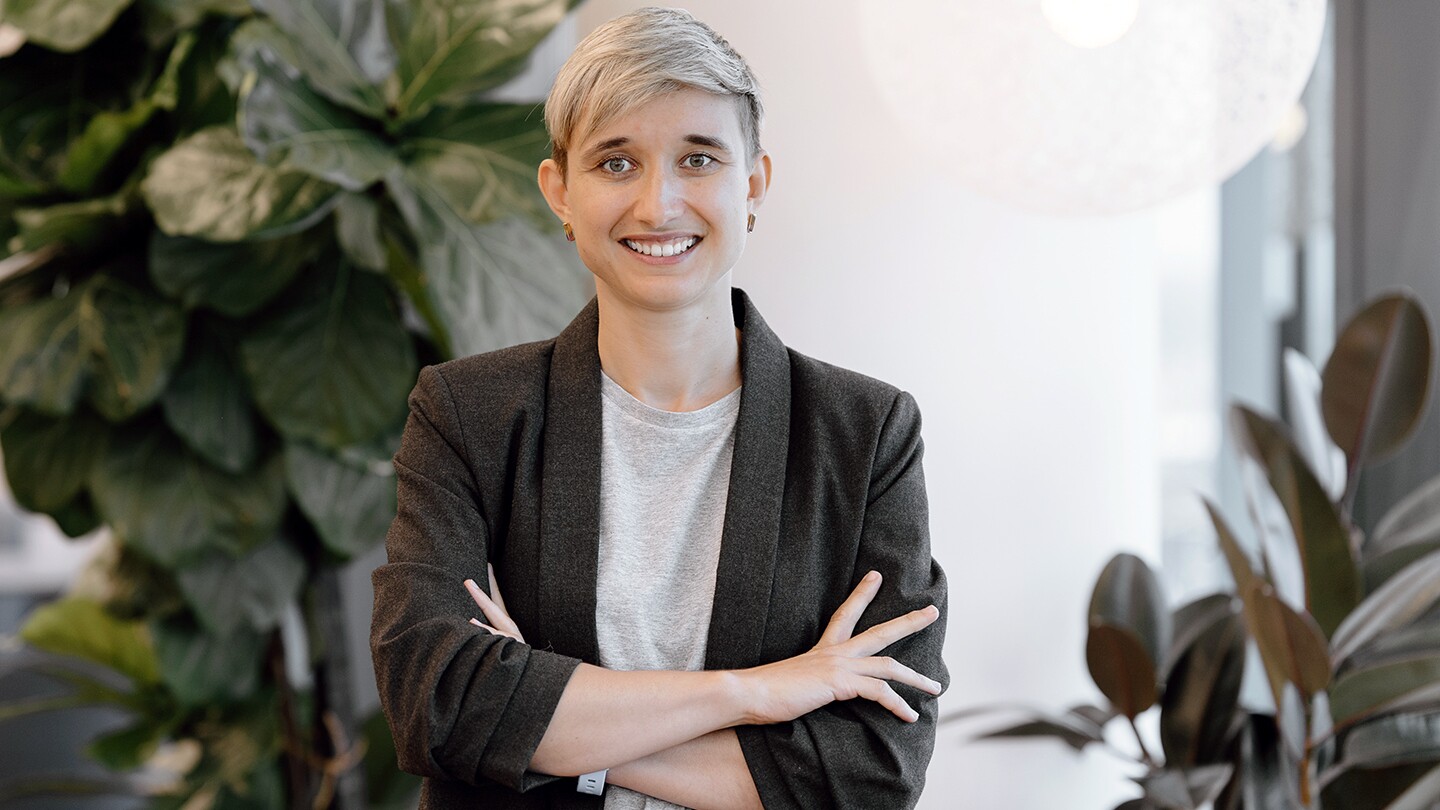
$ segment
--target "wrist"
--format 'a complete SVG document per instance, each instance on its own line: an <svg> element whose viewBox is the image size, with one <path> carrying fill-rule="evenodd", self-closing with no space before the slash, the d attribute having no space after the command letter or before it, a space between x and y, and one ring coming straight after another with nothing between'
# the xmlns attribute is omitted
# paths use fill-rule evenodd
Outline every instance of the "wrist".
<svg viewBox="0 0 1440 810"><path fill-rule="evenodd" d="M740 725L749 725L758 722L754 707L757 702L754 698L755 686L746 670L721 670L712 672L715 677L716 705L723 707L724 713L724 725L720 728L729 728Z"/></svg>

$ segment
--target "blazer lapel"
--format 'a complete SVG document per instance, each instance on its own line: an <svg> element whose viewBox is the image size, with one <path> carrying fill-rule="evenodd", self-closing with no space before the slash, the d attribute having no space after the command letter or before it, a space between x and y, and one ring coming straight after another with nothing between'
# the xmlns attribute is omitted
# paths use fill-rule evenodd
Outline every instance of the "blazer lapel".
<svg viewBox="0 0 1440 810"><path fill-rule="evenodd" d="M706 669L732 669L752 666L759 662L772 589L786 473L790 403L790 373L788 351L764 321L745 293L737 288L731 293L737 325L741 328L741 369L743 386L738 416L715 594L707 644Z"/></svg>
<svg viewBox="0 0 1440 810"><path fill-rule="evenodd" d="M549 375L543 440L542 485L540 508L540 565L537 582L543 631L538 638L548 640L556 651L600 665L595 625L602 423L598 347L598 304L594 298L556 339Z"/></svg>

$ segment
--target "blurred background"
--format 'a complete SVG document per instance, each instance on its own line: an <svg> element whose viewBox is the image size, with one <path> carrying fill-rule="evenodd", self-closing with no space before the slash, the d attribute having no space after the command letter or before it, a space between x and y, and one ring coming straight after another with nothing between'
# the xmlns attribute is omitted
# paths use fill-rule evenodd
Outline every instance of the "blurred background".
<svg viewBox="0 0 1440 810"><path fill-rule="evenodd" d="M140 806L115 792L174 779L198 762L212 775L186 784L220 806L262 806L285 793L275 775L231 778L214 727L275 729L201 706L309 695L334 715L303 703L313 726L296 733L342 764L377 705L367 654L370 572L382 559L383 518L336 494L383 502L389 446L419 364L557 332L591 293L542 214L518 222L500 215L535 205L518 191L477 195L476 160L523 185L539 119L497 105L533 110L575 42L599 24L644 3L590 0L540 21L516 18L533 42L471 70L489 83L430 89L407 62L424 53L424 15L388 9L391 36L412 38L387 69L302 53L312 2L200 3L9 3L0 17L27 42L0 61L0 135L10 244L0 281L0 402L9 407L0 437L12 490L52 514L86 501L67 538L55 520L0 498L0 702L53 699L65 685L15 635L40 607L77 587L97 604L129 600L114 634L159 620L158 657L129 671L182 706L135 732L133 706L75 709L0 720L0 777L16 807ZM1056 91L1069 117L982 105L1041 85L1014 46L1042 3L974 3L997 39L964 38L965 3L709 0L679 3L716 28L745 56L763 84L775 181L735 277L789 346L907 388L923 410L934 554L951 579L947 659L953 680L941 711L1010 701L1054 709L1099 699L1085 667L1085 610L1096 575L1116 551L1132 551L1155 568L1172 605L1230 584L1199 496L1238 516L1246 510L1223 419L1230 400L1283 414L1283 350L1290 347L1323 364L1340 324L1376 293L1403 286L1440 312L1440 117L1440 6L1397 0L1315 2L1314 31L1259 29L1250 63L1230 52L1193 82L1124 62L1097 69L1087 95ZM964 722L942 725L922 808L1110 808L1135 794L1135 765L1093 746L1078 754L1058 742L971 742ZM105 159L80 180L71 143L88 121L46 119L25 90L51 74L36 49L132 48L104 37L74 47L74 15L104 13L159 55L111 98L85 102L116 113L93 134ZM327 302L292 270L255 299L178 267L286 264L342 264L354 280L339 337L361 348L306 365L304 345ZM282 696L199 680L177 687L165 647L241 625ZM1440 470L1440 418L1430 406L1412 447L1369 473L1354 504L1359 523ZM270 366L342 392L377 355L389 363L372 414L265 387ZM1179 178L1155 176L1135 154L1172 166L1212 135L1182 125L1196 110L1218 122L1242 107L1250 116L1230 153ZM271 172L246 188L285 187L272 209L241 215L196 187L229 182L196 168L247 159ZM295 136L295 107L315 98L364 145L344 154ZM83 752L96 732L119 730L151 761L144 777L115 777ZM259 569L283 583L233 595L234 617L146 612L221 591ZM36 380L58 372L18 360L21 335L51 334L55 353L79 350L64 387ZM1152 5L1119 30L1174 60L1195 58L1172 25L1149 24ZM523 279L514 318L487 310L486 295L523 275L520 256L543 256L559 269L543 280ZM49 420L25 433L83 437L80 413L109 422L99 462L55 436L28 443L14 420ZM1177 106L1170 124L1116 118L1106 97L1151 93ZM253 409L165 389L171 366L186 384L250 388ZM46 502L37 471L60 460L88 467L66 479L76 501ZM39 302L74 298L103 314L70 337L64 314L33 313ZM157 541L145 563L120 560L102 522ZM344 652L308 674L277 673L296 643ZM172 501L136 506L137 493L102 483L107 473L165 491ZM363 786L320 770L306 784L356 801ZM428 293L420 282L448 266L483 278ZM73 772L94 796L21 783ZM166 362L119 357L126 335L137 335ZM330 38L364 54L366 14L352 11L354 30ZM255 447L252 458L224 458L239 421ZM178 58L177 101L165 108L159 77ZM219 538L210 546L166 545L164 531ZM269 466L245 487L239 507L215 491ZM1231 85L1270 94L1253 110L1223 91ZM203 514L175 516L188 497L220 501ZM155 562L182 572L178 586L153 584ZM382 100L393 69L408 111ZM1084 189L1044 179L1093 169ZM123 241L149 266L115 267ZM164 421L170 433L157 445L141 430ZM121 382L119 400L92 393L108 380ZM1019 156L981 148L1008 140L1022 145ZM1079 19L1095 21L1114 3L1094 3ZM124 571L125 595L98 571ZM133 127L140 92L153 108ZM409 786L371 778L400 799ZM54 171L35 152L71 159ZM166 740L200 738L204 753ZM96 265L109 280L85 286ZM83 609L52 621L85 622Z"/></svg>

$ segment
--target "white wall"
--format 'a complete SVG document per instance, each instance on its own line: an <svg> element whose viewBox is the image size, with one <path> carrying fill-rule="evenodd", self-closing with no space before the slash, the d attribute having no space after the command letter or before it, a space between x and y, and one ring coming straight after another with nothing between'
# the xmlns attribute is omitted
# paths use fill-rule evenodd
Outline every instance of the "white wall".
<svg viewBox="0 0 1440 810"><path fill-rule="evenodd" d="M1083 669L1084 611L1094 577L1112 553L1127 548L1158 564L1160 535L1157 429L1160 328L1158 263L1177 231L1212 240L1214 190L1148 213L1107 220L1055 220L1020 214L950 186L933 168L943 161L984 159L934 150L902 136L900 122L886 112L861 58L855 16L848 4L810 0L696 0L681 3L725 35L753 66L764 88L768 114L763 140L776 165L771 193L735 275L781 337L798 350L893 382L913 392L923 410L935 554L951 578L951 604L947 659L954 682L942 705L948 710L984 702L1019 700L1056 709L1098 696ZM942 727L923 808L1107 810L1134 792L1118 759L1100 751L1078 758L1055 742L962 745L962 728ZM623 0L589 0L578 10L577 35L642 4Z"/></svg>

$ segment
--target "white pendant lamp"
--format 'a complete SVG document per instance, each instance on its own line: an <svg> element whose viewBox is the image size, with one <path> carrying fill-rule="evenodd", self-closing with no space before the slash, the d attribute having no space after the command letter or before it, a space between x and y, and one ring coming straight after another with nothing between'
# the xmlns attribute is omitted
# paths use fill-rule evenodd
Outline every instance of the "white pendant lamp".
<svg viewBox="0 0 1440 810"><path fill-rule="evenodd" d="M1228 178L1274 138L1302 91L1317 58L1326 14L1326 0L857 0L866 60L896 118L912 129L915 142L932 153L938 183L950 178L967 188L1028 210L1059 215L1114 214L1146 207Z"/></svg>

